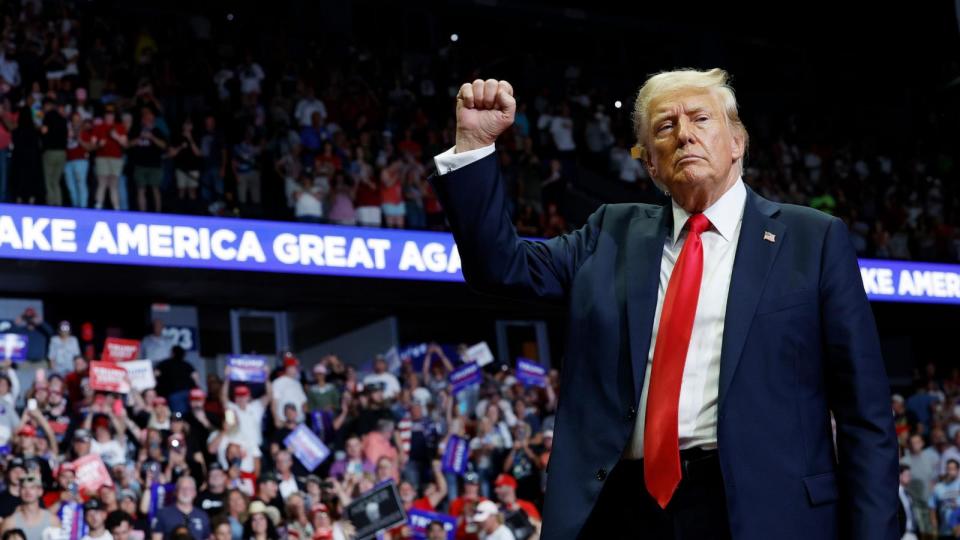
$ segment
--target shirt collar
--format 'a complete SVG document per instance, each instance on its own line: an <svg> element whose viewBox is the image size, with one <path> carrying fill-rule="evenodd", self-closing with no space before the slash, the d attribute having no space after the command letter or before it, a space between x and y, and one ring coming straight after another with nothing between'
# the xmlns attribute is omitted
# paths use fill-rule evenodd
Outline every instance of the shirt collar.
<svg viewBox="0 0 960 540"><path fill-rule="evenodd" d="M732 240L736 227L742 218L746 197L746 188L740 176L735 184L725 192L722 196L703 212L707 217L715 230L719 233L724 240L728 242ZM676 243L687 220L692 215L678 205L676 201L671 199L673 218L673 230L672 243Z"/></svg>

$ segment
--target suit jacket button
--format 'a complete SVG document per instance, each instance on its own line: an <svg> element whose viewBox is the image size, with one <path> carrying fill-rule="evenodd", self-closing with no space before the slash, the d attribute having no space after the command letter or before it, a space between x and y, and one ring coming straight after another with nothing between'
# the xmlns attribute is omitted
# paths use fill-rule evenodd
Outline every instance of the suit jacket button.
<svg viewBox="0 0 960 540"><path fill-rule="evenodd" d="M596 474L596 479L601 482L604 481L607 475L607 471L603 468L599 468Z"/></svg>
<svg viewBox="0 0 960 540"><path fill-rule="evenodd" d="M629 421L635 420L637 415L637 412L635 407L631 406L625 416L625 419Z"/></svg>

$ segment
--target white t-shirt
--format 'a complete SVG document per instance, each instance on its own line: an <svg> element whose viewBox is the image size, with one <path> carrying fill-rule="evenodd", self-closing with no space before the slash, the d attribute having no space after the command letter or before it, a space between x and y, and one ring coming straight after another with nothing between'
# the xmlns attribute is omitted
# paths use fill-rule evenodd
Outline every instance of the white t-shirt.
<svg viewBox="0 0 960 540"><path fill-rule="evenodd" d="M262 442L262 419L265 412L265 407L263 403L260 399L251 399L248 403L245 409L241 409L236 403L232 402L228 403L228 407L235 412L238 424L238 433L237 437L245 443L243 447L247 448L251 445L259 447Z"/></svg>
<svg viewBox="0 0 960 540"><path fill-rule="evenodd" d="M295 213L295 217L302 217L306 216L319 218L323 216L323 210L322 203L318 195L319 190L315 188L306 189L301 186L296 190L299 194L294 205Z"/></svg>
<svg viewBox="0 0 960 540"><path fill-rule="evenodd" d="M299 487L294 476L292 474L289 479L278 481L278 490L281 496L285 500L291 494L299 491Z"/></svg>
<svg viewBox="0 0 960 540"><path fill-rule="evenodd" d="M515 537L511 531L505 525L501 524L493 533L488 534L480 533L480 538L483 540L515 540Z"/></svg>
<svg viewBox="0 0 960 540"><path fill-rule="evenodd" d="M311 117L314 112L319 112L322 120L327 117L327 111L323 102L315 97L312 99L303 98L297 103L294 114L300 126L307 126L311 125Z"/></svg>
<svg viewBox="0 0 960 540"><path fill-rule="evenodd" d="M124 447L116 440L112 439L104 443L100 443L94 438L91 442L91 452L99 455L105 464L109 467L118 464L126 462L125 451Z"/></svg>
<svg viewBox="0 0 960 540"><path fill-rule="evenodd" d="M88 534L83 536L81 540L113 540L113 537L108 530L104 529L103 533L99 536L94 537Z"/></svg>
<svg viewBox="0 0 960 540"><path fill-rule="evenodd" d="M303 406L307 401L307 397L300 382L284 374L273 381L273 399L275 403L276 416L278 420L283 421L283 408L288 403L292 403L296 406L298 422L303 421Z"/></svg>
<svg viewBox="0 0 960 540"><path fill-rule="evenodd" d="M383 394L385 399L391 399L400 393L400 385L398 379L391 373L385 372L380 374L373 373L366 376L363 380L364 387L373 384L380 384L384 386Z"/></svg>
<svg viewBox="0 0 960 540"><path fill-rule="evenodd" d="M245 94L252 93L260 93L260 83L265 77L263 70L256 62L251 64L242 66L238 69L238 74L241 81L241 92Z"/></svg>
<svg viewBox="0 0 960 540"><path fill-rule="evenodd" d="M573 120L569 117L562 117L558 116L552 118L549 126L549 130L556 146L559 151L572 151L576 149L576 145L573 136Z"/></svg>

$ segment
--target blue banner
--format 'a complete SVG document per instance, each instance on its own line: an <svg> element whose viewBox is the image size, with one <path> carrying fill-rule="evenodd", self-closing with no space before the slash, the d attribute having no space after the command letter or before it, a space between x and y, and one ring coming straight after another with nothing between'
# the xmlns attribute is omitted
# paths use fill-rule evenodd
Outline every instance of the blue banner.
<svg viewBox="0 0 960 540"><path fill-rule="evenodd" d="M453 473L461 476L466 473L469 460L469 448L467 440L456 435L451 435L448 439L446 444L441 462L443 471Z"/></svg>
<svg viewBox="0 0 960 540"><path fill-rule="evenodd" d="M545 368L533 360L525 358L518 357L516 363L515 375L518 381L526 387L545 387L547 384L547 373Z"/></svg>
<svg viewBox="0 0 960 540"><path fill-rule="evenodd" d="M860 269L863 285L869 299L873 301L960 304L960 265L881 260L860 259Z"/></svg>
<svg viewBox="0 0 960 540"><path fill-rule="evenodd" d="M458 367L448 375L448 380L452 388L451 389L453 395L457 394L463 390L473 385L478 385L482 380L482 374L481 367L474 362L469 362Z"/></svg>
<svg viewBox="0 0 960 540"><path fill-rule="evenodd" d="M232 382L254 383L266 383L266 374L264 370L266 363L266 358L262 356L249 355L228 356L228 366L230 369L229 377Z"/></svg>
<svg viewBox="0 0 960 540"><path fill-rule="evenodd" d="M462 281L460 258L451 234L447 233L225 218L186 216L164 214L103 211L8 204L0 204L0 254L1 258L230 270L258 271L363 277Z"/></svg>
<svg viewBox="0 0 960 540"><path fill-rule="evenodd" d="M447 233L225 218L189 216L8 204L0 204L0 258L90 263L291 273L342 276L462 282L461 259L451 234ZM870 300L960 304L960 265L861 259L860 264L864 287Z"/></svg>
<svg viewBox="0 0 960 540"><path fill-rule="evenodd" d="M415 509L411 509L407 511L408 525L411 530L414 539L419 540L426 540L429 526L431 522L437 521L443 524L447 540L455 540L457 522L455 517L445 514Z"/></svg>
<svg viewBox="0 0 960 540"><path fill-rule="evenodd" d="M0 334L0 360L11 360L17 362L26 360L28 340L27 336L23 334L10 333Z"/></svg>
<svg viewBox="0 0 960 540"><path fill-rule="evenodd" d="M284 444L308 471L313 471L325 460L329 457L330 451L324 443L312 432L304 425L302 424L297 426L284 440Z"/></svg>

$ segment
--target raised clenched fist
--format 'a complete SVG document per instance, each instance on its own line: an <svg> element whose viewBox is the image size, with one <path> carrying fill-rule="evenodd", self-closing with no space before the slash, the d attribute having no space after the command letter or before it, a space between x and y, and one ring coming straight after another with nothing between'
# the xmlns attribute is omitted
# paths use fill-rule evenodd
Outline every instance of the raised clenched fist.
<svg viewBox="0 0 960 540"><path fill-rule="evenodd" d="M457 109L456 154L490 145L496 141L497 137L514 123L516 108L516 102L513 96L513 89L509 82L494 79L482 80L478 79L471 83L466 83L462 85L457 96Z"/></svg>

